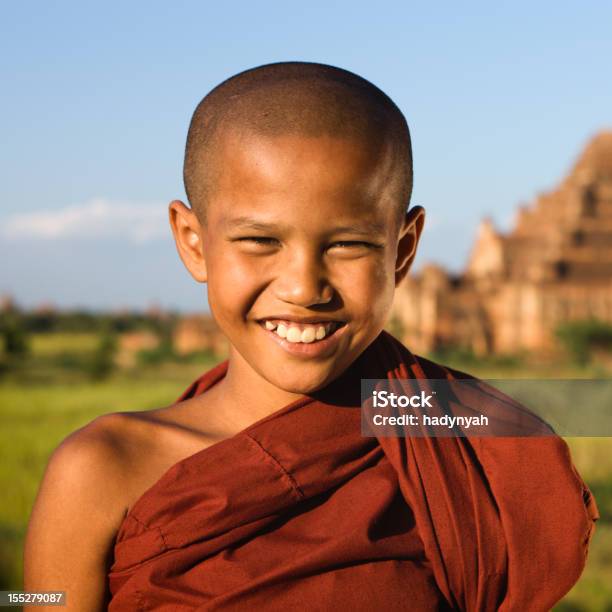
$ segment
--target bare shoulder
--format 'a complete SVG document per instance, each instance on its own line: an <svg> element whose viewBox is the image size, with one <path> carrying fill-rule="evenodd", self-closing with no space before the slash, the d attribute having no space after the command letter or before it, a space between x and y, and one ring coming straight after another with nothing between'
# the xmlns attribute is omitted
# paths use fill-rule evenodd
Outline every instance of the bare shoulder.
<svg viewBox="0 0 612 612"><path fill-rule="evenodd" d="M48 462L43 482L43 487L61 488L64 494L69 494L77 499L90 495L101 496L102 491L105 494L102 502L108 511L112 505L120 505L120 492L126 478L125 464L129 454L132 420L128 413L113 413L99 417L67 436L53 452ZM117 496L108 497L113 490L117 492Z"/></svg>
<svg viewBox="0 0 612 612"><path fill-rule="evenodd" d="M80 507L82 503L94 504L96 508L102 510L107 521L117 527L135 499L174 463L227 434L210 425L203 430L202 401L196 404L190 400L151 410L109 413L98 417L66 437L50 456L39 492L39 497L61 496L64 504Z"/></svg>
<svg viewBox="0 0 612 612"><path fill-rule="evenodd" d="M66 437L51 455L32 511L26 537L24 556L24 581L26 590L66 590L69 594L68 610L105 610L109 598L107 576L113 557L113 550L118 530L134 502L175 463L226 436L227 432L202 428L202 402L188 401L155 410L111 413L97 418Z"/></svg>
<svg viewBox="0 0 612 612"><path fill-rule="evenodd" d="M53 452L48 462L29 521L24 552L24 581L26 590L67 590L68 609L103 610L107 596L106 573L111 560L115 537L125 513L126 451L129 445L129 419L118 413L100 417L68 436Z"/></svg>
<svg viewBox="0 0 612 612"><path fill-rule="evenodd" d="M111 413L99 417L66 437L51 455L40 491L49 489L64 497L68 495L78 503L92 503L103 510L107 520L117 528L134 502L149 487L170 467L178 461L215 441L217 437L201 429L202 419L190 408L190 401L150 410Z"/></svg>

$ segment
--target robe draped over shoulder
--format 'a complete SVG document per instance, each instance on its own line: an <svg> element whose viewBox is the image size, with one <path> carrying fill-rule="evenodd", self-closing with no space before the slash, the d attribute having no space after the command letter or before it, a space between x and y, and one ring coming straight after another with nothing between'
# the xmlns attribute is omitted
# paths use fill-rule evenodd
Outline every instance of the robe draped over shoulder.
<svg viewBox="0 0 612 612"><path fill-rule="evenodd" d="M378 437L361 435L360 379L446 379L475 378L415 355L384 330L357 360L322 392L302 397L245 429L176 463L134 503L118 531L109 577L110 611L248 610L470 610L534 611L548 610L572 587L582 572L598 512L594 498L572 464L567 444L556 435L521 437ZM198 396L220 380L228 369L226 360L203 374L178 400ZM487 403L496 403L495 395L486 395L482 384Z"/></svg>

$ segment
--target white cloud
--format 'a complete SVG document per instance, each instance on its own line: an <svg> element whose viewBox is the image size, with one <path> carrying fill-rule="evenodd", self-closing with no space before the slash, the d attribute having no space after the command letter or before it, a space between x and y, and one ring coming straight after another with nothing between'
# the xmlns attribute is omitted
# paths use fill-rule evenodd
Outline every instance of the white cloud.
<svg viewBox="0 0 612 612"><path fill-rule="evenodd" d="M123 201L112 201L102 198L96 198L80 205L73 205L52 211L38 211L14 214L2 223L1 234L8 239L31 238L54 240L59 240L67 238L123 238L135 243L144 243L170 235L167 207L161 203L139 203Z"/></svg>

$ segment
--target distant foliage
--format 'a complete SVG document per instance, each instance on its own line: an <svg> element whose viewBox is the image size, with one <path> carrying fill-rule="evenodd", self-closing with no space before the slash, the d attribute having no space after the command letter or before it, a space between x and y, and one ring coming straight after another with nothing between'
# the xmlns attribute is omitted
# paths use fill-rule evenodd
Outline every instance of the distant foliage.
<svg viewBox="0 0 612 612"><path fill-rule="evenodd" d="M159 326L167 323L145 313L134 312L118 313L103 313L80 310L70 311L31 312L23 313L22 317L26 330L30 332L65 333L88 332L94 332L99 329L100 325L109 326L113 331L118 333L131 331L144 330L156 331ZM176 313L169 313L165 316L171 321L177 317Z"/></svg>
<svg viewBox="0 0 612 612"><path fill-rule="evenodd" d="M586 320L571 321L559 325L555 330L555 334L558 339L570 354L575 362L580 365L585 365L591 361L592 351L595 349L604 349L612 352L612 325L596 319L588 319Z"/></svg>
<svg viewBox="0 0 612 612"><path fill-rule="evenodd" d="M0 331L2 346L2 350L5 360L11 360L26 356L29 352L28 334L24 322L23 318L18 312L9 312L3 314L0 320Z"/></svg>
<svg viewBox="0 0 612 612"><path fill-rule="evenodd" d="M97 380L101 380L105 379L111 374L114 369L114 363L117 350L117 336L110 325L104 325L100 332L98 345L92 356L89 366L89 373L92 379Z"/></svg>
<svg viewBox="0 0 612 612"><path fill-rule="evenodd" d="M68 312L46 311L41 312L32 312L24 313L24 321L28 330L33 333L48 332L83 332L96 330L97 324L97 315L93 313L85 311L72 311Z"/></svg>
<svg viewBox="0 0 612 612"><path fill-rule="evenodd" d="M153 365L162 363L168 361L177 361L177 356L174 349L173 338L173 334L174 320L168 320L166 321L157 321L155 326L154 331L158 338L159 342L157 347L153 349L147 349L138 351L137 356L138 362L143 365Z"/></svg>

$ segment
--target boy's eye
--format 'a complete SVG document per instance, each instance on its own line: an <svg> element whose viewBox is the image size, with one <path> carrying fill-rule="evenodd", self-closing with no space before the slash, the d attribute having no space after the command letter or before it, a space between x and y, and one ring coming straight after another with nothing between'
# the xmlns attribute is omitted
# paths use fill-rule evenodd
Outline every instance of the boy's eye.
<svg viewBox="0 0 612 612"><path fill-rule="evenodd" d="M268 245L276 241L277 239L266 237L251 236L253 237L246 237L238 238L238 241L254 242L255 244Z"/></svg>
<svg viewBox="0 0 612 612"><path fill-rule="evenodd" d="M278 242L276 238L256 236L248 236L246 237L241 237L236 239L240 242L250 242L258 245L267 246L272 245ZM331 244L330 247L338 246L345 247L363 247L375 249L380 248L381 245L374 244L363 241L338 241Z"/></svg>
<svg viewBox="0 0 612 612"><path fill-rule="evenodd" d="M364 246L368 248L375 248L378 246L364 241L339 241L334 243L333 242L332 246L336 245L353 246Z"/></svg>

